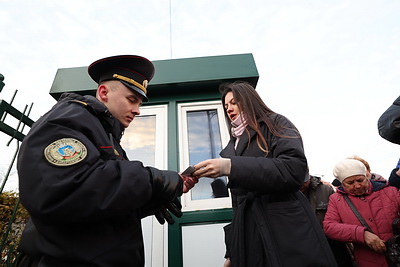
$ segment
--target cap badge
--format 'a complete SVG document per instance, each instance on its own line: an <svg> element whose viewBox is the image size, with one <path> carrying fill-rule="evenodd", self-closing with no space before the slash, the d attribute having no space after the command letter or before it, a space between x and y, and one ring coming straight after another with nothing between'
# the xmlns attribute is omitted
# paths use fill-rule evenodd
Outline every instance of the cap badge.
<svg viewBox="0 0 400 267"><path fill-rule="evenodd" d="M64 138L57 140L47 146L44 150L44 155L47 161L52 164L58 166L67 166L75 164L83 160L87 155L87 149L83 143L76 139L72 138Z"/></svg>

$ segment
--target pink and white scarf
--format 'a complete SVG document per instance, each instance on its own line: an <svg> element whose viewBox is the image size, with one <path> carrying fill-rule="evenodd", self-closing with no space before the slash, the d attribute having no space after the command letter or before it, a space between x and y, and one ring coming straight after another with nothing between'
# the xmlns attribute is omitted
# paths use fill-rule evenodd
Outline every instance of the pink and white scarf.
<svg viewBox="0 0 400 267"><path fill-rule="evenodd" d="M236 138L235 145L235 150L236 148L238 143L241 135L242 135L244 131L247 126L247 122L243 113L240 113L237 118L233 121L231 123L232 127L231 130L232 136Z"/></svg>

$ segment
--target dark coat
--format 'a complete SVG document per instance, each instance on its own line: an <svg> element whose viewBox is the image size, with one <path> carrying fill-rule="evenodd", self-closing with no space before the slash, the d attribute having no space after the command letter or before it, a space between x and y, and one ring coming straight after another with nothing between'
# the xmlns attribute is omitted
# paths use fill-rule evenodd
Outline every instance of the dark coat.
<svg viewBox="0 0 400 267"><path fill-rule="evenodd" d="M231 139L227 147L222 150L221 156L231 158L231 172L229 176L229 186L232 194L233 216L232 224L226 227L227 256L230 256L233 267L278 266L337 266L323 232L306 198L299 191L307 172L307 164L301 139L299 135L291 122L281 115L273 115L274 123L283 125L284 129L282 134L292 138L278 137L272 134L264 123L260 123L261 130L268 143L269 152L267 156L258 148L255 131L250 130L250 142L246 131L242 134L236 150L234 148L235 138Z"/></svg>
<svg viewBox="0 0 400 267"><path fill-rule="evenodd" d="M396 168L392 170L389 177L388 182L391 186L395 186L396 188L400 189L400 178L396 173L399 169L400 168Z"/></svg>
<svg viewBox="0 0 400 267"><path fill-rule="evenodd" d="M393 103L380 117L378 121L378 131L380 136L385 139L391 142L398 144L400 144L400 97L398 97Z"/></svg>
<svg viewBox="0 0 400 267"><path fill-rule="evenodd" d="M322 228L322 226L324 217L328 208L329 196L335 192L332 186L323 184L320 177L310 176L310 184L308 189L308 193L307 197L310 202L311 207L315 214Z"/></svg>
<svg viewBox="0 0 400 267"><path fill-rule="evenodd" d="M152 202L152 175L157 171L164 175L179 175L173 173L143 166L140 161L128 161L124 151L119 144L124 128L109 112L105 106L92 96L84 97L74 94L64 94L57 104L34 124L22 143L17 164L19 179L21 201L32 217L23 233L19 250L31 257L51 263L55 260L54 266L104 266L144 266L144 249L141 225L141 218L151 212L144 210L145 206ZM63 138L78 140L85 147L81 152L86 155L83 160L59 166L53 164L45 158L52 154L45 151L46 147Z"/></svg>
<svg viewBox="0 0 400 267"><path fill-rule="evenodd" d="M323 221L328 208L329 198L335 192L332 186L323 183L320 177L314 176L310 176L310 184L307 193L307 197L310 202L311 207L315 214L322 228L323 226ZM342 242L328 238L328 242L333 253L336 261L339 267L346 267L353 266L353 261L349 250L345 242Z"/></svg>

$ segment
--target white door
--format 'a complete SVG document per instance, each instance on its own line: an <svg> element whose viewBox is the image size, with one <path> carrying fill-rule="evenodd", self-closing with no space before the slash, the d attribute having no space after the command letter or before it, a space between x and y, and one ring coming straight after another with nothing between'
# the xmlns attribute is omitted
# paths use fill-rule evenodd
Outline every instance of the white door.
<svg viewBox="0 0 400 267"><path fill-rule="evenodd" d="M122 146L125 150L130 160L138 160L143 162L144 166L150 166L162 169L167 169L167 105L159 105L157 106L141 107L141 115L135 118L131 125L127 128L121 141ZM161 267L167 265L167 228L166 223L164 226L160 225L154 216L143 218L142 224L145 248L145 267Z"/></svg>
<svg viewBox="0 0 400 267"><path fill-rule="evenodd" d="M228 222L204 221L200 223L197 219L190 221L190 216L195 216L196 212L207 211L209 215L217 210L231 208L231 201L227 185L228 179L225 175L216 179L210 178L201 178L198 184L190 191L181 197L186 224L181 224L182 260L183 267L223 266L225 252L224 233L223 228ZM217 101L209 101L205 102L197 102L178 104L178 111L180 150L180 166L182 170L201 161L212 158L219 158L219 152L225 147L229 140L229 135L221 102Z"/></svg>

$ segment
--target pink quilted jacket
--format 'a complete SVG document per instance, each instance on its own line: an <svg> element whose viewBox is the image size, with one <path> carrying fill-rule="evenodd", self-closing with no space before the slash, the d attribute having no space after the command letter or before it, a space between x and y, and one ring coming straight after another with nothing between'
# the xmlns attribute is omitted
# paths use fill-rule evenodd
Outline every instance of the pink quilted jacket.
<svg viewBox="0 0 400 267"><path fill-rule="evenodd" d="M340 186L335 194L330 195L328 209L323 222L324 230L327 236L333 239L344 242L353 242L355 250L355 259L359 267L383 267L388 266L385 258L383 254L376 253L365 245L363 235L365 230L344 199L342 194L348 194ZM372 230L377 235L385 241L393 236L391 224L394 218L399 217L400 205L400 193L396 187L389 186L382 182L374 182L370 182L368 193L361 197L354 196L349 194L349 197Z"/></svg>

